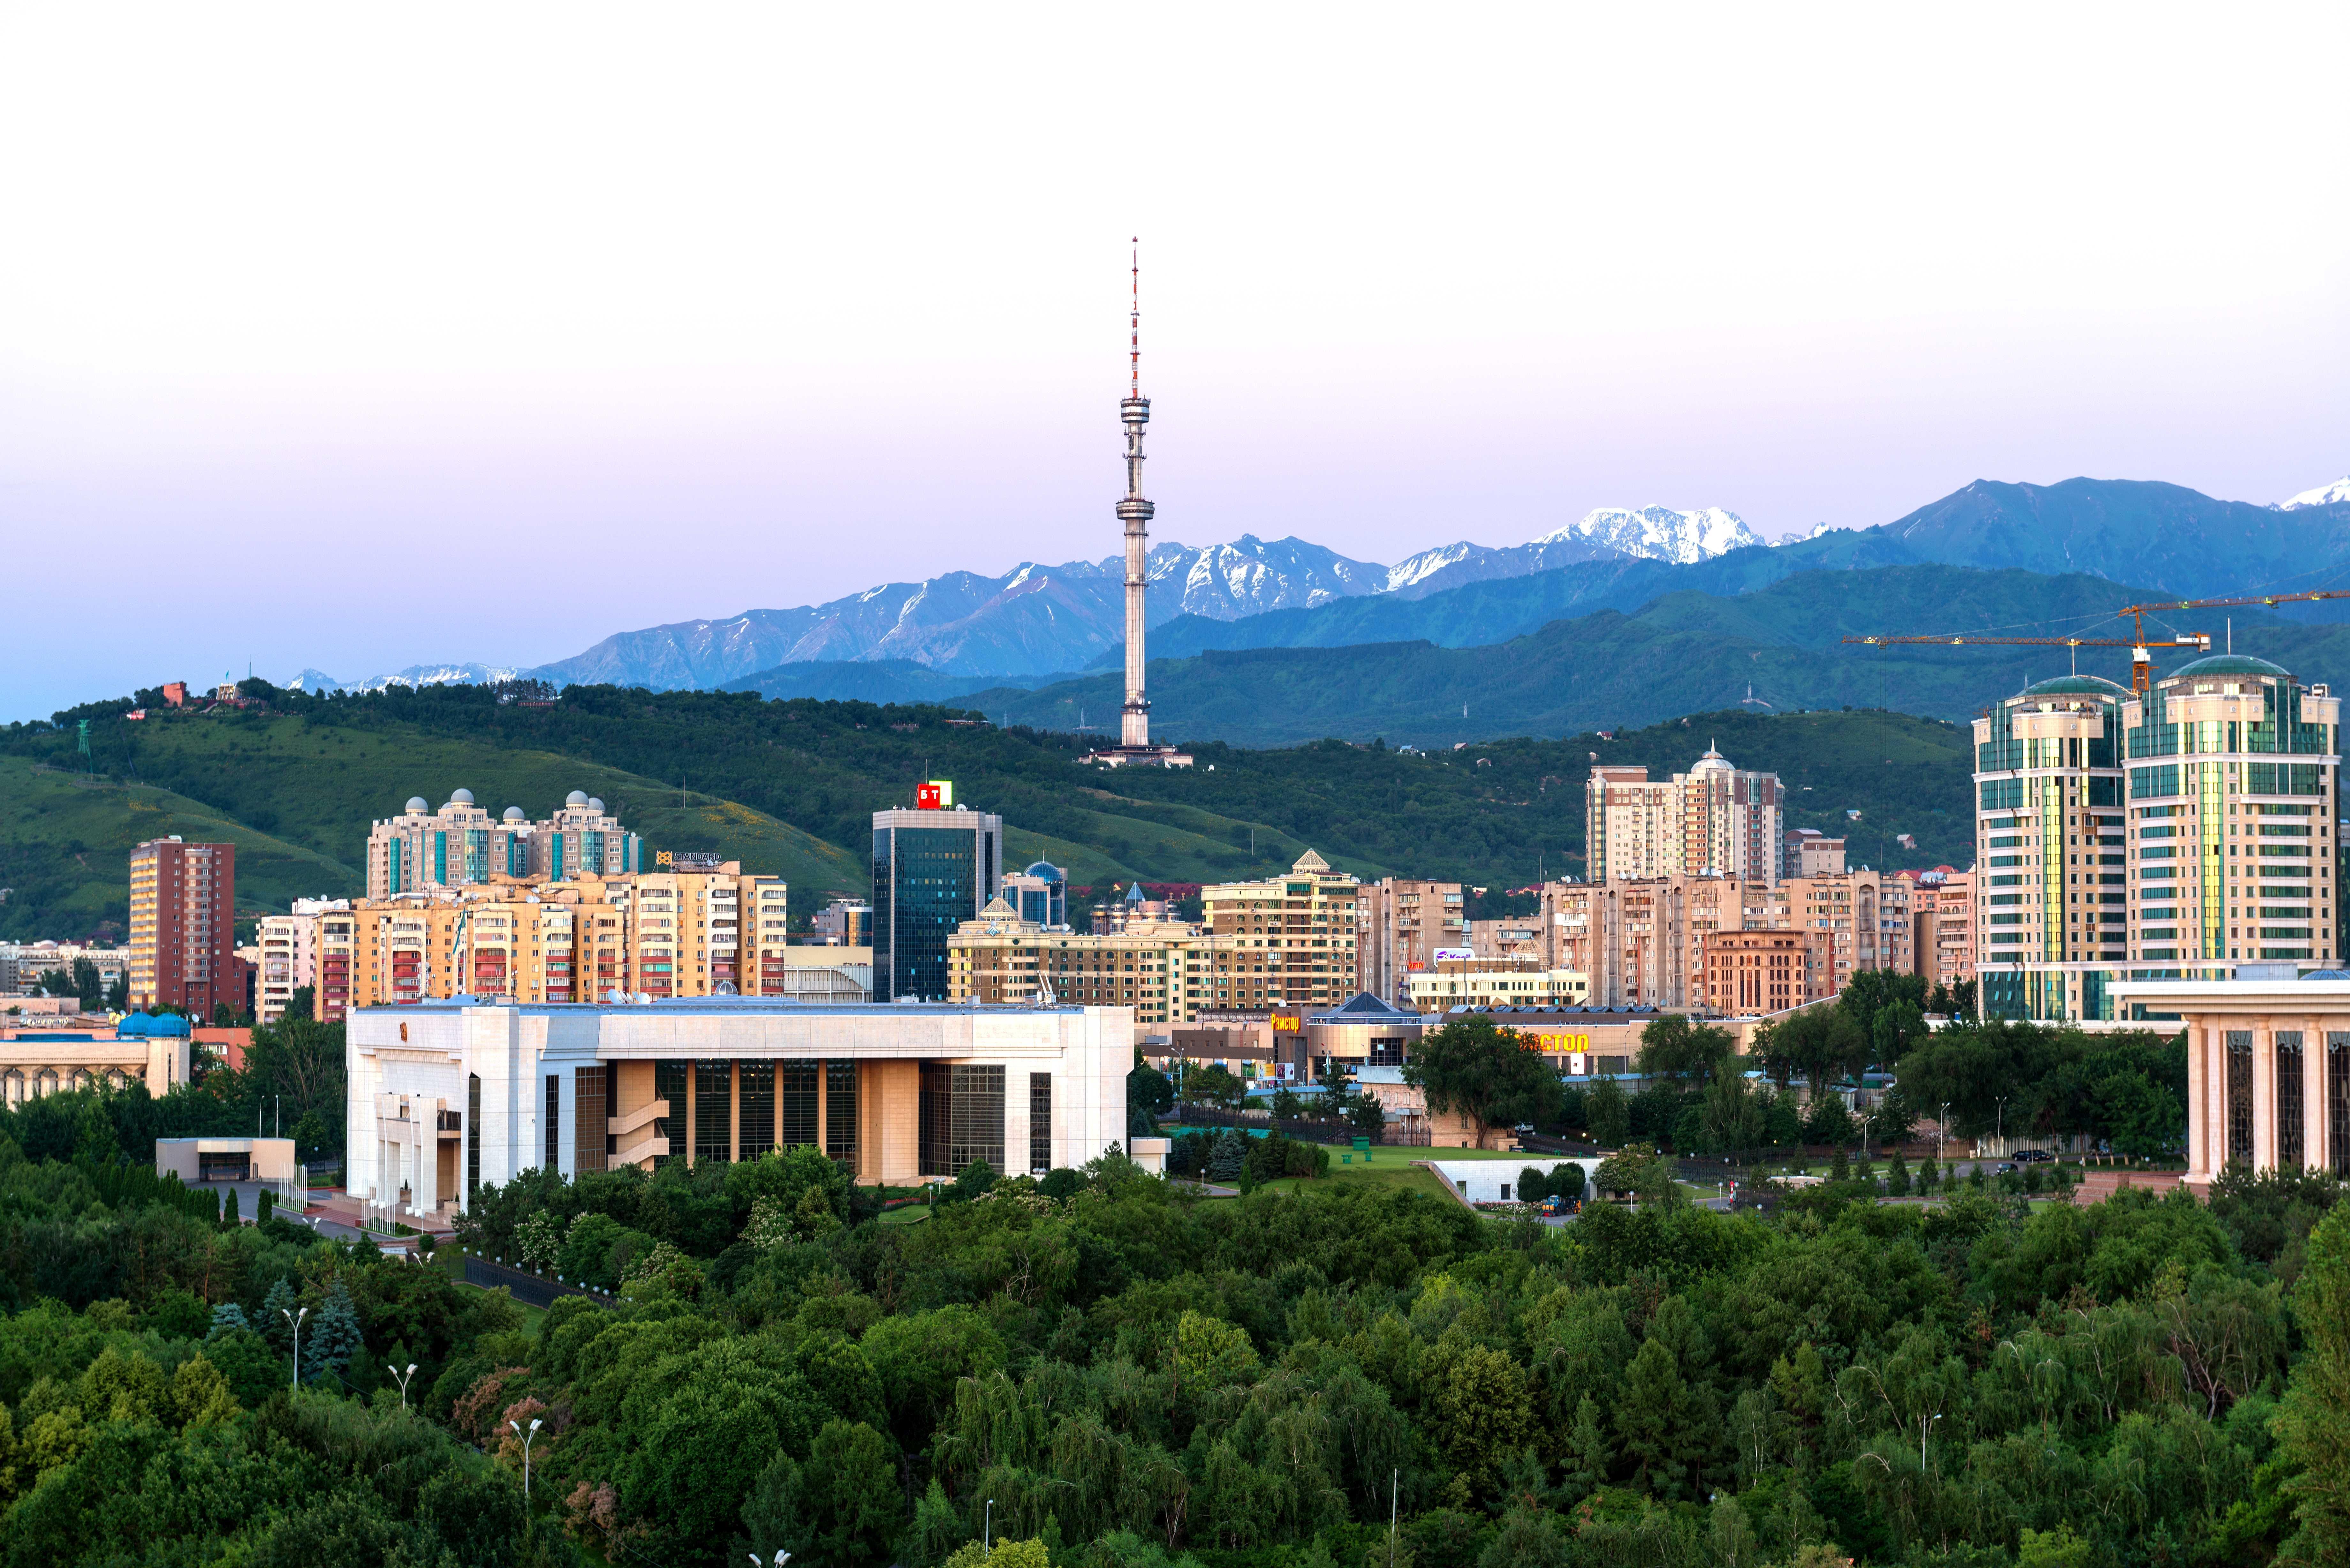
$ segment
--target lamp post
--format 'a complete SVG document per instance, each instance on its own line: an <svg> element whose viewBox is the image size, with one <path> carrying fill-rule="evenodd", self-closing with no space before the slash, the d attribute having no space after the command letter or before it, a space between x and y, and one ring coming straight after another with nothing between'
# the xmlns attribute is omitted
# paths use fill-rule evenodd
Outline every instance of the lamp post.
<svg viewBox="0 0 2350 1568"><path fill-rule="evenodd" d="M1937 1159L1946 1165L1945 1145L1947 1137L1947 1120L1948 1102L1942 1102L1937 1119Z"/></svg>
<svg viewBox="0 0 2350 1568"><path fill-rule="evenodd" d="M412 1363L408 1365L404 1373L397 1367L387 1366L387 1371L390 1373L399 1380L401 1398L401 1406L404 1410L407 1407L408 1388L409 1383L417 1369L417 1365Z"/></svg>
<svg viewBox="0 0 2350 1568"><path fill-rule="evenodd" d="M1944 1418L1940 1413L1935 1413L1929 1417L1921 1417L1921 1436L1920 1457L1921 1472L1925 1468L1927 1461L1927 1438L1931 1424Z"/></svg>
<svg viewBox="0 0 2350 1568"><path fill-rule="evenodd" d="M773 1568L783 1568L792 1555L789 1552L778 1549L775 1553L773 1559ZM764 1563L756 1552L748 1552L747 1556L754 1568L769 1568L768 1564Z"/></svg>
<svg viewBox="0 0 2350 1568"><path fill-rule="evenodd" d="M983 1545L992 1551L993 1539L992 1532L992 1512L993 1499L986 1500L985 1523L983 1527Z"/></svg>
<svg viewBox="0 0 2350 1568"><path fill-rule="evenodd" d="M307 1316L308 1308L305 1307L300 1309L298 1314L281 1309L281 1316L285 1316L292 1326L293 1335L293 1369L290 1386L298 1390L299 1376L299 1331L301 1323Z"/></svg>
<svg viewBox="0 0 2350 1568"><path fill-rule="evenodd" d="M542 1424L541 1418L533 1417L526 1434L516 1421L509 1419L508 1425L516 1434L525 1437L525 1485L526 1509L529 1501L531 1486L531 1446Z"/></svg>

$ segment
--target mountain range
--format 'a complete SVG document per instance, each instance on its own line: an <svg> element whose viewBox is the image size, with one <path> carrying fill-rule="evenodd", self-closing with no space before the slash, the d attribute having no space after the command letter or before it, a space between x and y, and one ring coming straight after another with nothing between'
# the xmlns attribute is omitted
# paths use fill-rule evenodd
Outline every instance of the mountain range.
<svg viewBox="0 0 2350 1568"><path fill-rule="evenodd" d="M1981 480L1892 522L1866 529L1819 527L1766 546L1736 514L1719 509L1603 509L1523 545L1495 547L1459 541L1380 566L1297 538L1240 540L1201 548L1163 541L1150 550L1149 613L1153 659L1222 652L1427 642L1447 649L1500 644L1558 622L1612 611L1628 617L1669 594L1742 597L1807 573L1934 565L2104 578L2153 597L2277 591L2330 583L2350 564L2350 478L2268 505L2220 500L2167 483L2074 479L2047 486ZM883 586L824 604L616 633L574 657L525 670L462 663L420 666L353 684L363 689L534 676L558 683L752 691L770 697L945 701L983 691L1045 688L1122 663L1122 561L1113 557L1047 566L1027 562L997 577L965 571ZM1925 618L1872 630L1953 630L1929 607ZM2339 619L2332 605L2287 611L2288 618ZM296 684L313 692L342 684L308 670ZM1969 628L2024 624L2024 617L1999 610Z"/></svg>

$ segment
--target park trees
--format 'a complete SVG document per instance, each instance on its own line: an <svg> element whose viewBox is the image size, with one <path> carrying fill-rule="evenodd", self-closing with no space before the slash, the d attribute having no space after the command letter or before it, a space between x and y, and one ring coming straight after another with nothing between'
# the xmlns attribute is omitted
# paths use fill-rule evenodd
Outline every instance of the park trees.
<svg viewBox="0 0 2350 1568"><path fill-rule="evenodd" d="M1564 1102L1564 1087L1534 1041L1498 1025L1486 1016L1474 1015L1446 1024L1424 1035L1404 1070L1406 1081L1424 1088L1430 1112L1456 1114L1469 1121L1481 1146L1492 1127L1554 1120Z"/></svg>

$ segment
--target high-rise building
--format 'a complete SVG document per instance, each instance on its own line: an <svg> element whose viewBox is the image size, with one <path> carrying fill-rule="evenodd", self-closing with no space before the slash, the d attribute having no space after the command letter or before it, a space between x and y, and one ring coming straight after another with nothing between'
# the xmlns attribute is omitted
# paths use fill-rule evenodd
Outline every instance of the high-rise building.
<svg viewBox="0 0 2350 1568"><path fill-rule="evenodd" d="M1438 950L1467 948L1471 945L1464 920L1464 888L1462 884L1390 877L1358 887L1357 947L1360 989L1394 1006L1409 1004L1411 976L1430 971Z"/></svg>
<svg viewBox="0 0 2350 1568"><path fill-rule="evenodd" d="M1238 940L1204 931L1199 926L1170 919L1135 919L1110 931L1078 931L1024 919L1006 893L991 901L979 916L962 923L949 942L949 1000L1018 1003L1037 1002L1046 992L1065 1005L1130 1007L1138 1028L1188 1023L1202 1006L1212 1007L1219 981L1230 982L1238 965Z"/></svg>
<svg viewBox="0 0 2350 1568"><path fill-rule="evenodd" d="M2097 677L2071 675L2042 681L2000 701L1975 722L1980 1005L1987 1016L2051 1019L2104 1017L2104 984L2126 961L2128 884L2125 867L2124 771L2119 755L2126 688Z"/></svg>
<svg viewBox="0 0 2350 1568"><path fill-rule="evenodd" d="M1146 597L1149 573L1148 525L1155 512L1154 504L1143 497L1144 430L1149 419L1150 402L1139 389L1139 248L1132 271L1133 289L1130 321L1130 386L1128 398L1120 404L1126 440L1127 492L1115 509L1122 525L1125 565L1124 642L1125 697L1121 711L1120 744L1094 753L1089 760L1114 765L1191 767L1192 757L1150 741L1145 680Z"/></svg>
<svg viewBox="0 0 2350 1568"><path fill-rule="evenodd" d="M349 1005L351 962L354 952L352 906L348 899L296 899L286 913L265 915L257 923L258 956L254 1021L271 1025L285 1016L296 991L307 986L313 991L311 1017L322 1022L341 1022Z"/></svg>
<svg viewBox="0 0 2350 1568"><path fill-rule="evenodd" d="M189 844L175 836L141 843L132 851L130 863L128 1000L133 1011L165 1005L182 1007L197 1019L208 1021L216 1004L244 1007L244 983L234 947L235 846L228 844Z"/></svg>
<svg viewBox="0 0 2350 1568"><path fill-rule="evenodd" d="M1002 888L1003 817L969 809L944 807L873 813L873 993L875 1002L941 999L950 993L948 942L963 922L978 917Z"/></svg>
<svg viewBox="0 0 2350 1568"><path fill-rule="evenodd" d="M1782 909L1775 910L1772 924L1827 934L1830 939L1830 992L1840 992L1857 971L1890 970L1903 974L1915 972L1909 884L1898 875L1866 869L1783 880L1777 891Z"/></svg>
<svg viewBox="0 0 2350 1568"><path fill-rule="evenodd" d="M1232 967L1216 971L1214 1005L1230 1008L1331 1005L1347 1001L1360 989L1357 953L1357 883L1355 877L1336 872L1310 848L1284 876L1261 881L1207 886L1201 891L1203 922L1211 932L1237 939Z"/></svg>
<svg viewBox="0 0 2350 1568"><path fill-rule="evenodd" d="M1705 1002L1705 940L1713 932L1767 927L1773 923L1775 890L1766 882L1730 877L1677 875L1652 878L1620 878L1603 883L1550 883L1544 887L1537 926L1549 943L1544 966L1586 975L1592 1006L1649 1006L1676 1011L1701 1011ZM1776 920L1787 919L1783 898L1777 900Z"/></svg>
<svg viewBox="0 0 2350 1568"><path fill-rule="evenodd" d="M2100 820L2099 864L2122 865L2125 831L2130 853L2130 961L2193 979L2195 966L2267 961L2330 967L2342 956L2334 940L2339 891L2333 805L2339 763L2339 702L2324 684L2303 687L2287 670L2248 655L2220 654L2193 661L2121 704L2128 791L2126 824L2117 815ZM2039 879L2043 921L2052 928L2055 867ZM2067 857L2086 865L2088 838L2067 823ZM2034 824L2053 846L2056 823ZM2137 978L2171 978L2139 967Z"/></svg>
<svg viewBox="0 0 2350 1568"><path fill-rule="evenodd" d="M600 800L576 790L550 817L534 821L518 806L507 806L496 820L476 804L471 791L460 788L436 813L421 796L410 798L400 816L372 823L368 847L368 898L380 899L434 888L484 886L496 877L567 880L585 875L617 876L646 869L640 838L626 830Z"/></svg>
<svg viewBox="0 0 2350 1568"><path fill-rule="evenodd" d="M1713 875L1772 883L1783 874L1782 787L1776 774L1739 770L1711 747L1688 774L1652 783L1644 766L1595 765L1586 785L1586 846L1591 881L1680 875Z"/></svg>

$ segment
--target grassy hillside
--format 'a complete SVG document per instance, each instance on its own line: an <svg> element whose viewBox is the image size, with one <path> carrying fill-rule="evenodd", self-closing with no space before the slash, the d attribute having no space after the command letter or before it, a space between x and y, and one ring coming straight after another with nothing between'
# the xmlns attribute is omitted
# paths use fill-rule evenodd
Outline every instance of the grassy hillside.
<svg viewBox="0 0 2350 1568"><path fill-rule="evenodd" d="M1083 884L1119 879L1213 881L1274 874L1310 846L1357 876L1420 875L1507 887L1582 869L1583 785L1593 754L1667 773L1686 769L1713 739L1738 765L1780 771L1798 803L1790 824L1848 832L1856 857L1880 866L1966 861L1966 738L1949 723L1870 711L1767 716L1734 709L1603 739L1506 740L1424 756L1331 739L1274 751L1204 744L1191 773L1123 773L1080 765L1081 737L970 722L953 710L575 687L553 708L503 707L476 688L442 688L329 701L280 696L283 711L124 723L111 704L86 710L98 765L120 776L169 781L186 811L326 862L334 845L355 861L369 819L395 811L411 793L437 802L462 784L494 812L511 802L537 815L574 787L601 795L657 847L712 847L792 879L803 909L831 890L864 891L869 813L911 801L920 780L951 777L962 800L1004 815L1009 863L1048 857ZM40 726L0 732L0 753L61 761L72 755L70 732ZM119 867L88 869L93 890L51 890L17 912L120 895ZM281 877L271 901L330 887ZM687 805L652 769L689 774ZM1893 846L1901 831L1919 838L1914 856Z"/></svg>
<svg viewBox="0 0 2350 1568"><path fill-rule="evenodd" d="M296 896L347 896L360 888L363 873L354 865L255 829L203 803L152 785L130 785L48 768L24 756L0 755L0 887L10 890L0 905L0 940L75 939L101 934L119 940L126 934L129 852L140 842L176 834L192 841L233 843L237 850L237 907L241 916L283 907Z"/></svg>

